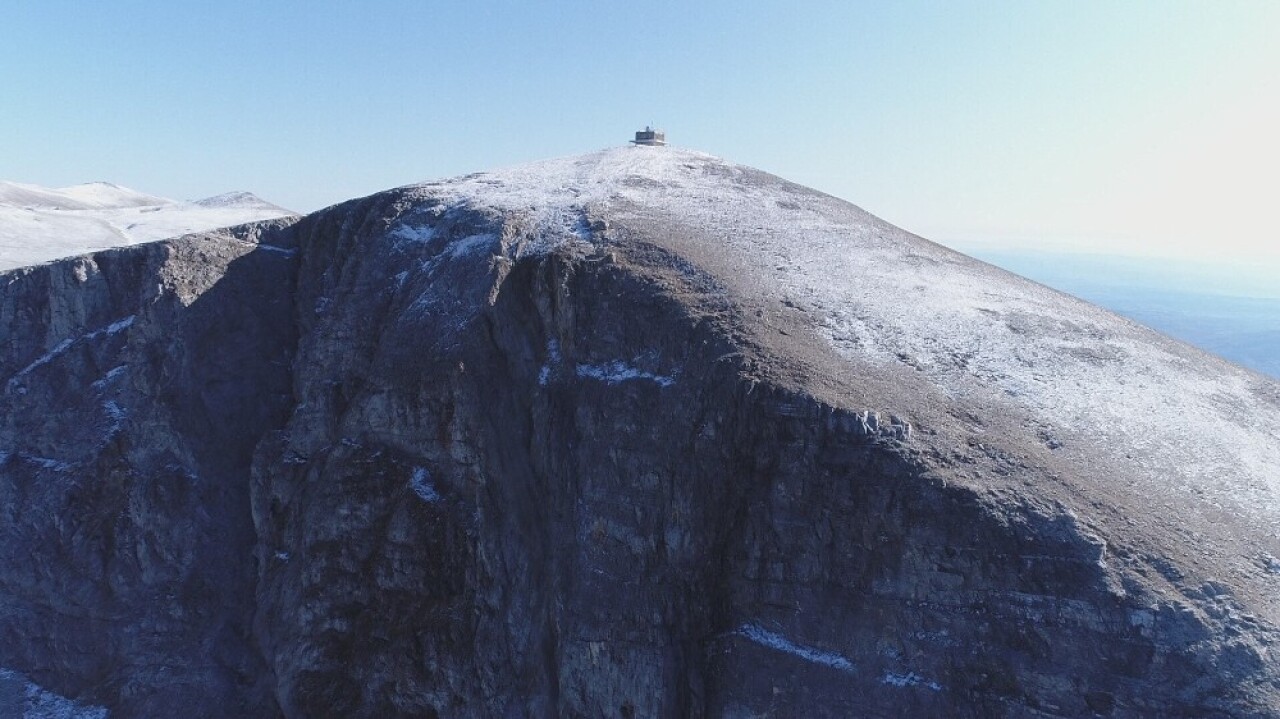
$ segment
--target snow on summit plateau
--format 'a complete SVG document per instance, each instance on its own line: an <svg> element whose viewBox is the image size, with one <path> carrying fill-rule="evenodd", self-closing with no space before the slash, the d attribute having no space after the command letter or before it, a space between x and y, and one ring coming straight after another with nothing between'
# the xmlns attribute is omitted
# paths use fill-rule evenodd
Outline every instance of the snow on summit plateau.
<svg viewBox="0 0 1280 719"><path fill-rule="evenodd" d="M922 239L841 200L711 155L669 147L622 147L413 186L406 190L453 204L528 217L540 240L515 248L518 254L588 243L584 217L593 213L633 219L646 226L680 228L674 236L651 238L701 262L740 302L777 302L800 313L842 358L863 365L906 367L955 400L978 396L1029 410L1028 429L1062 454L1078 452L1081 463L1101 444L1120 456L1127 474L1115 482L1150 507L1182 505L1187 498L1201 515L1237 514L1256 529L1275 532L1280 525L1280 392L1265 378L1087 303ZM412 235L413 214L403 218L400 231Z"/></svg>

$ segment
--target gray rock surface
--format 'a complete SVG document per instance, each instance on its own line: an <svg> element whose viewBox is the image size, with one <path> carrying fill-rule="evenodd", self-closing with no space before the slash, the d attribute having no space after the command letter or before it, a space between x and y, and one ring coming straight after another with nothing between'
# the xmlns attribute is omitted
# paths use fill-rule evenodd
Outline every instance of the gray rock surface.
<svg viewBox="0 0 1280 719"><path fill-rule="evenodd" d="M101 253L0 275L0 663L69 698L110 708L112 717L665 716L1279 717L1275 532L1280 386L1082 303L937 247L832 198L704 155L660 148L629 149L378 194L309 216Z"/></svg>

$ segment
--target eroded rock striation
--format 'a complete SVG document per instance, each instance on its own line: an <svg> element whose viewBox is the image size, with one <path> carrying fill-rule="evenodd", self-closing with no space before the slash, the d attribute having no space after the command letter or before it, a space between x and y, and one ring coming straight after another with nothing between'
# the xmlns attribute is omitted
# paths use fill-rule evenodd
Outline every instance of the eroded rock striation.
<svg viewBox="0 0 1280 719"><path fill-rule="evenodd" d="M1280 573L1280 386L1086 304L933 245L824 194L699 153L638 146L385 192L315 214L101 253L0 275L0 666L112 716L953 716L1280 716L1276 583Z"/></svg>

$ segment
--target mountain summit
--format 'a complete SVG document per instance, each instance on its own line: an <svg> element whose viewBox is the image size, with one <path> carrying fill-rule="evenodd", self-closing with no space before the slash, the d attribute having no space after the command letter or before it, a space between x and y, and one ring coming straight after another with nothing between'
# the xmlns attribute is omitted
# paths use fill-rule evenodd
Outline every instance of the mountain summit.
<svg viewBox="0 0 1280 719"><path fill-rule="evenodd" d="M0 663L69 698L109 708L113 717L184 716L1280 716L1276 581L1280 568L1280 385L1087 304L925 241L833 197L700 153L639 145L392 190L307 215L84 256L0 275L0 494L0 547Z"/></svg>
<svg viewBox="0 0 1280 719"><path fill-rule="evenodd" d="M173 203L165 198L148 195L107 182L93 182L64 188L54 189L28 184L0 181L0 206L17 207L27 207L33 209L68 211L153 206Z"/></svg>

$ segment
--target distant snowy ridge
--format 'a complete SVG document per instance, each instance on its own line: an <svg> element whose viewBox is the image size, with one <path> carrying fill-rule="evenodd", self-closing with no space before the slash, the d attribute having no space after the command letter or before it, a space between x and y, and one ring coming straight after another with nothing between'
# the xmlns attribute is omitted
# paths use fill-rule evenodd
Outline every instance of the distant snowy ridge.
<svg viewBox="0 0 1280 719"><path fill-rule="evenodd" d="M293 212L267 202L249 192L233 192L195 201L179 201L147 194L106 182L97 182L62 188L47 188L30 184L0 181L0 271L42 263L61 258L111 248L147 242L256 221L292 216Z"/></svg>
<svg viewBox="0 0 1280 719"><path fill-rule="evenodd" d="M208 208L221 208L225 207L238 208L258 208L271 211L277 211L284 214L293 214L291 211L268 202L250 192L240 191L234 191L194 201L190 204Z"/></svg>
<svg viewBox="0 0 1280 719"><path fill-rule="evenodd" d="M62 188L46 188L37 185L0 181L0 206L11 206L35 209L58 210L118 209L128 207L138 207L175 204L173 200L145 194L107 182L94 182Z"/></svg>

